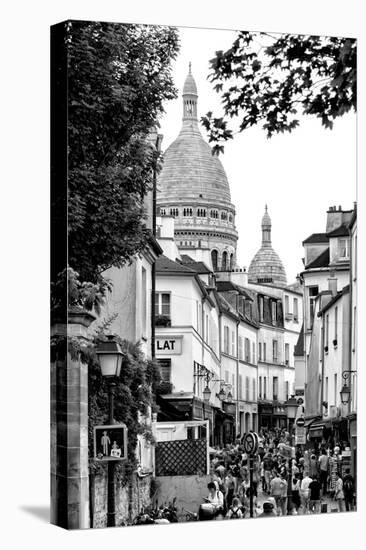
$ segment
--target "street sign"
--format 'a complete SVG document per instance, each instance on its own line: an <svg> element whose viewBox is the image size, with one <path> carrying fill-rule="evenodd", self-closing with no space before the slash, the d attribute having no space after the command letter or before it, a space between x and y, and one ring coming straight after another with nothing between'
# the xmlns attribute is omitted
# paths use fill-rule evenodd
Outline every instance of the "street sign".
<svg viewBox="0 0 366 550"><path fill-rule="evenodd" d="M127 428L125 424L121 423L121 424L106 425L94 426L94 459L102 461L119 461L127 459Z"/></svg>
<svg viewBox="0 0 366 550"><path fill-rule="evenodd" d="M255 454L258 448L258 436L257 434L253 432L248 432L250 433L245 434L243 443L244 447L246 453L251 454L249 455Z"/></svg>
<svg viewBox="0 0 366 550"><path fill-rule="evenodd" d="M295 444L298 445L305 445L306 443L306 428L302 426L296 426L295 433Z"/></svg>
<svg viewBox="0 0 366 550"><path fill-rule="evenodd" d="M304 427L305 423L305 419L303 417L299 417L296 421L296 426L299 427Z"/></svg>

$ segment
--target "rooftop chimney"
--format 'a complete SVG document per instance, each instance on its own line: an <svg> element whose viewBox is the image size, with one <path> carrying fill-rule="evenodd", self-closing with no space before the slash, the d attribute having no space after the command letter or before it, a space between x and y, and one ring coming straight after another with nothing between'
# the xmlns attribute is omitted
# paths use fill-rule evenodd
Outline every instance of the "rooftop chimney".
<svg viewBox="0 0 366 550"><path fill-rule="evenodd" d="M331 206L333 207L330 207L327 213L326 232L327 233L332 231L342 225L343 220L342 217L342 209L340 205L338 210L336 206Z"/></svg>

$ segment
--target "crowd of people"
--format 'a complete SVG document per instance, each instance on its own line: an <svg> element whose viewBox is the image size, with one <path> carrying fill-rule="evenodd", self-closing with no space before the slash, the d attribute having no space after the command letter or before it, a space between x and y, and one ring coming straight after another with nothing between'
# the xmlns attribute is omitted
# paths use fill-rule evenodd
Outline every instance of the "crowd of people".
<svg viewBox="0 0 366 550"><path fill-rule="evenodd" d="M243 446L243 438L237 440L235 444L226 445L224 449L216 449L211 458L211 480L208 485L208 496L203 500L214 507L216 519L226 518L230 519L250 517L250 500L252 495L253 517L259 517L316 513L326 511L330 499L336 501L339 512L353 510L355 506L355 482L348 469L342 469L339 454L339 447L328 448L324 446L317 452L297 446L294 453L289 455L289 433L283 429L263 430L259 432L259 444L257 453L253 456L252 485L250 481L250 459Z"/></svg>

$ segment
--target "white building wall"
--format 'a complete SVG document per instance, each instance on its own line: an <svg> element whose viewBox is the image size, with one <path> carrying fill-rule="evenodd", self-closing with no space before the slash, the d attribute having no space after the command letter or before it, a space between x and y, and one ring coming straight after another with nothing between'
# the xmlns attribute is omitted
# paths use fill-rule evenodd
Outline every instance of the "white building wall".
<svg viewBox="0 0 366 550"><path fill-rule="evenodd" d="M351 351L350 356L350 369L353 371L357 371L357 330L358 326L357 317L357 259L358 254L357 241L357 219L352 227L351 240L352 253L351 290L351 307L350 309L352 329L350 347ZM357 375L353 373L351 377L352 398L350 408L351 413L357 411Z"/></svg>
<svg viewBox="0 0 366 550"><path fill-rule="evenodd" d="M156 327L156 339L157 343L156 358L160 359L169 357L171 361L171 380L173 392L194 392L197 397L203 399L202 393L206 383L206 379L194 377L194 361L204 366L218 379L220 375L218 320L218 314L214 306L210 305L207 300L203 300L203 294L197 283L193 277L158 274L156 284L156 292L170 294L171 327ZM157 348L163 346L158 343L175 339L181 339L181 346L178 353L172 353L169 349L165 351ZM217 400L212 390L211 404L217 405Z"/></svg>
<svg viewBox="0 0 366 550"><path fill-rule="evenodd" d="M329 282L328 280L330 276L328 267L321 270L307 271L303 272L304 284L303 290L304 292L304 319L305 343L306 353L309 354L309 347L311 328L310 301L310 296L309 291L310 287L314 287L317 286L319 293L323 291L327 291L329 287ZM336 271L334 276L337 280L337 290L340 290L349 283L349 270L347 269L341 271Z"/></svg>

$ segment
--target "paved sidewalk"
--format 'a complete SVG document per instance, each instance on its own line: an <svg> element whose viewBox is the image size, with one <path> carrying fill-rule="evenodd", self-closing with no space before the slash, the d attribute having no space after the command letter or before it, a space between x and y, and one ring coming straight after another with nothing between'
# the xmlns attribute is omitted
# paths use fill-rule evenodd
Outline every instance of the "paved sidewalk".
<svg viewBox="0 0 366 550"><path fill-rule="evenodd" d="M321 503L326 503L327 505L327 513L333 513L338 512L338 507L337 502L335 502L332 498L327 496L327 497L321 499ZM260 486L258 489L258 499L257 499L261 509L263 508L263 503L269 499L270 495L266 494L262 490ZM298 515L303 515L301 509L301 507Z"/></svg>

